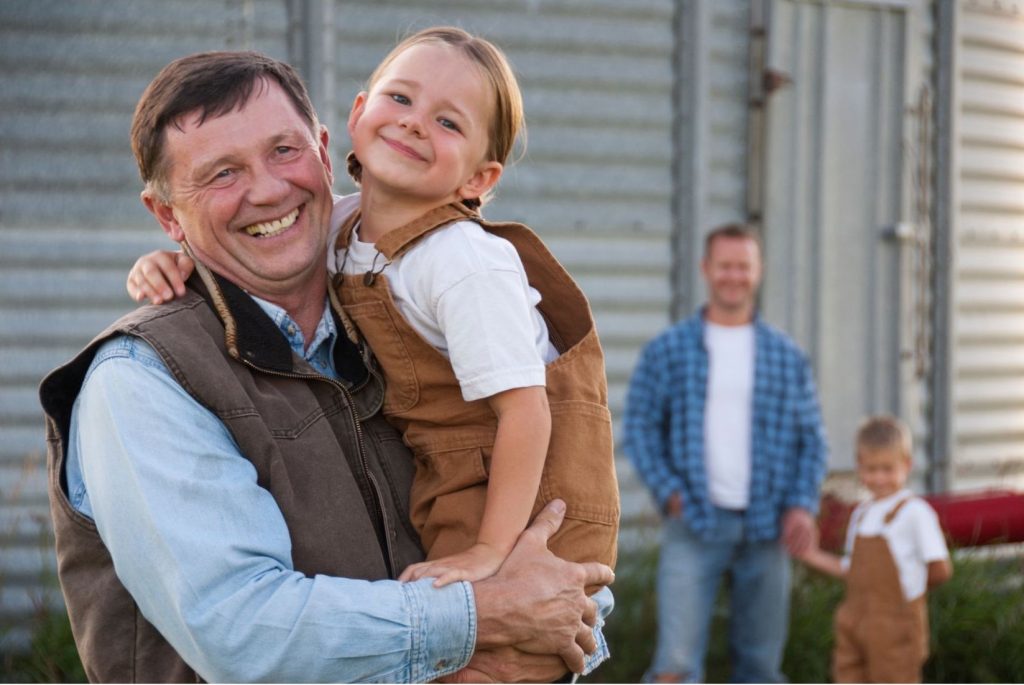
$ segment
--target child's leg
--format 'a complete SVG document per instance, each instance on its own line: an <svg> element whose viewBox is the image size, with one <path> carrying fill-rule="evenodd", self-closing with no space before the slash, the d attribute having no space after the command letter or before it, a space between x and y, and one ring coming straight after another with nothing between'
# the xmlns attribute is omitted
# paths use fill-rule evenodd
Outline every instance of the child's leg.
<svg viewBox="0 0 1024 685"><path fill-rule="evenodd" d="M867 682L890 683L920 683L922 678L922 670L926 655L921 649L922 639L922 629L920 618L910 609L911 605L907 605L907 611L884 614L878 613L869 620L870 632L867 641Z"/></svg>
<svg viewBox="0 0 1024 685"><path fill-rule="evenodd" d="M835 643L832 658L832 678L835 683L861 683L868 682L867 664L864 652L855 632L859 622L852 607L844 603L839 606L834 622Z"/></svg>

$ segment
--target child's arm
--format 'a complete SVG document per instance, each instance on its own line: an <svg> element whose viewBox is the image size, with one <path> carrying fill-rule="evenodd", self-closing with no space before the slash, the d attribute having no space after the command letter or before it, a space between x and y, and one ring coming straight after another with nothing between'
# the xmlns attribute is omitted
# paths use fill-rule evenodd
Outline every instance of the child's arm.
<svg viewBox="0 0 1024 685"><path fill-rule="evenodd" d="M929 590L942 584L950 580L953 574L953 569L950 560L947 558L929 562L927 567L928 571L927 582L927 587Z"/></svg>
<svg viewBox="0 0 1024 685"><path fill-rule="evenodd" d="M497 432L492 455L485 508L476 544L462 553L409 566L399 577L405 581L431 576L436 576L435 586L440 587L457 580L480 581L496 572L527 525L538 491L551 430L551 420L545 387L540 386L507 390L490 397L489 401L498 418Z"/></svg>
<svg viewBox="0 0 1024 685"><path fill-rule="evenodd" d="M194 262L185 253L157 250L140 257L131 268L126 285L129 295L138 303L147 298L154 304L160 304L185 295L185 282L194 269Z"/></svg>
<svg viewBox="0 0 1024 685"><path fill-rule="evenodd" d="M822 573L839 578L845 578L846 572L841 562L841 557L821 550L818 531L815 527L812 534L812 539L806 551L798 557L803 563Z"/></svg>

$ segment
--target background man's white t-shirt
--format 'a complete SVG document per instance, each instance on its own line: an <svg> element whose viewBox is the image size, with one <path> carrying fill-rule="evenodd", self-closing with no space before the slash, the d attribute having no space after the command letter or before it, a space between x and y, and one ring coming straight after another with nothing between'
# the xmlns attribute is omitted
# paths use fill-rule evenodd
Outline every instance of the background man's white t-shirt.
<svg viewBox="0 0 1024 685"><path fill-rule="evenodd" d="M705 344L709 357L709 370L704 420L704 454L710 500L718 507L736 510L746 509L749 503L751 463L751 432L755 345L753 324L738 326L723 326L705 321Z"/></svg>

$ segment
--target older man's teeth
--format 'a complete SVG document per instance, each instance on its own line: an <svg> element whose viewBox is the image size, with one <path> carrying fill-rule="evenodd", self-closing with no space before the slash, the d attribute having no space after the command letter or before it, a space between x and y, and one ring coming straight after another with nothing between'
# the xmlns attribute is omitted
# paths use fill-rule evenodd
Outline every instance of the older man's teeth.
<svg viewBox="0 0 1024 685"><path fill-rule="evenodd" d="M299 213L298 207L289 214L279 219L273 221L256 224L246 227L245 231L251 236L260 237L267 237L275 235L283 231L292 226L298 217Z"/></svg>

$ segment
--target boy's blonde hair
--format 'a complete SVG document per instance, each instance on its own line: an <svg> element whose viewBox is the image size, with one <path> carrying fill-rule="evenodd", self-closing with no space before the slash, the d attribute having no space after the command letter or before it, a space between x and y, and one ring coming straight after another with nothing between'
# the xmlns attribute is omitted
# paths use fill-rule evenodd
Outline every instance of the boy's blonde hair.
<svg viewBox="0 0 1024 685"><path fill-rule="evenodd" d="M488 146L485 161L497 161L503 165L507 162L518 137L523 141L521 148L525 150L525 118L521 92L516 78L511 66L503 52L491 42L457 27L440 26L422 30L404 39L378 65L366 83L366 91L371 90L394 60L405 51L418 45L427 44L447 45L459 50L472 62L478 66L491 85L495 96L493 113L488 131ZM349 173L358 185L361 179L362 166L354 154L350 153L347 159ZM478 199L466 199L462 202L474 210L489 199L492 194L489 190L484 196Z"/></svg>
<svg viewBox="0 0 1024 685"><path fill-rule="evenodd" d="M905 459L910 460L912 453L912 440L910 430L902 420L890 415L871 416L863 421L858 430L856 438L856 448L858 457L863 449L873 450L886 449L897 449Z"/></svg>

